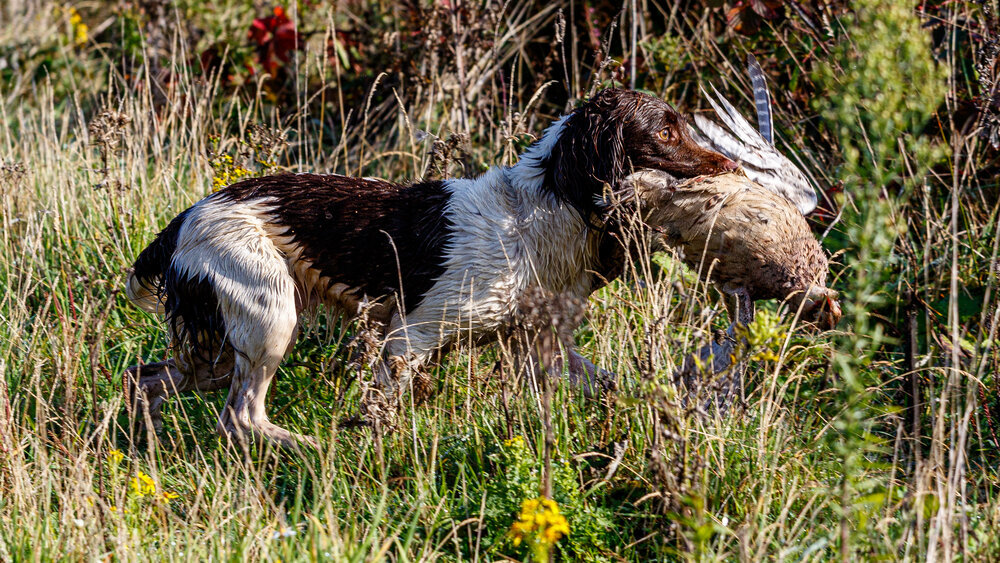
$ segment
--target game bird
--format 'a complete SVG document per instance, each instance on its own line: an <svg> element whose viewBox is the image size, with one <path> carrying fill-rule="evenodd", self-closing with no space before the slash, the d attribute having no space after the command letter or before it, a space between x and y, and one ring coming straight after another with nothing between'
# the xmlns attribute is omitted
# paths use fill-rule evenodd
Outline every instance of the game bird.
<svg viewBox="0 0 1000 563"><path fill-rule="evenodd" d="M678 377L689 382L696 374L698 365L708 365L714 373L730 369L737 325L747 326L754 318L754 301L766 299L786 300L792 311L826 331L835 327L842 315L835 291L827 287L828 259L803 217L817 207L815 191L802 171L774 148L770 98L762 72L752 55L748 56L758 120L756 131L718 91L704 94L728 130L700 115L694 117L693 137L705 147L718 151L742 165L737 172L683 180L661 170L638 170L626 179L623 193L639 202L641 218L662 244L681 250L684 261L704 279L712 281L724 295L731 322L727 338L705 346L697 353L698 363L688 357ZM741 386L744 363L734 367L729 392Z"/></svg>

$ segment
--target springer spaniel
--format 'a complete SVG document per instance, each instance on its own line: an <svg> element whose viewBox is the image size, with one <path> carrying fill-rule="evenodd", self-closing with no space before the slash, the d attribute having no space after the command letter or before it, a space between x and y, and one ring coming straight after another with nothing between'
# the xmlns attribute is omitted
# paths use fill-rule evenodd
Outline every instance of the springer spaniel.
<svg viewBox="0 0 1000 563"><path fill-rule="evenodd" d="M494 167L477 178L399 184L337 175L285 174L243 181L208 196L177 216L139 256L127 281L127 296L142 309L166 314L175 357L162 362L131 367L126 374L133 400L140 399L155 426L161 424L159 409L168 396L185 391L230 388L217 428L223 436L266 440L286 447L315 442L269 422L264 400L279 364L295 344L300 313L322 304L353 317L362 307L386 325L385 344L376 380L391 394L406 389L412 371L463 335L487 342L510 322L521 296L534 288L586 298L599 284L595 278L614 278L622 252L614 240L614 225L603 222L605 185L618 185L633 169L652 168L684 178L736 170L735 162L694 142L683 117L664 101L634 91L608 89L551 125L512 167ZM590 388L599 369L573 351L566 366L571 379Z"/></svg>

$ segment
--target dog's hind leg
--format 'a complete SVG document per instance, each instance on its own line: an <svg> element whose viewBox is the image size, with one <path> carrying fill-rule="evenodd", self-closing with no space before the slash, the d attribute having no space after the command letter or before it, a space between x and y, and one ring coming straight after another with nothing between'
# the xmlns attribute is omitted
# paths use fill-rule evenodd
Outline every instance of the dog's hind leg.
<svg viewBox="0 0 1000 563"><path fill-rule="evenodd" d="M291 432L270 422L266 409L266 398L269 387L280 364L294 343L297 332L297 318L293 302L289 302L290 306L282 310L277 308L272 309L268 319L260 319L251 342L247 342L246 352L237 355L233 378L229 394L219 420L219 432L225 436L239 440L265 440L292 450L302 443L315 447L316 443L312 438Z"/></svg>
<svg viewBox="0 0 1000 563"><path fill-rule="evenodd" d="M227 264L231 268L246 268L243 272L228 271L232 283L218 282L216 288L227 333L226 338L236 351L235 365L229 394L219 420L218 429L223 436L237 440L264 440L293 450L301 444L317 446L312 438L291 432L270 422L266 410L266 395L279 365L295 343L298 321L294 282L283 259L268 252L268 241L262 240L263 247L253 254L253 263ZM246 280L253 283L238 283Z"/></svg>
<svg viewBox="0 0 1000 563"><path fill-rule="evenodd" d="M133 409L133 415L136 422L143 420L147 414L149 422L156 433L160 432L163 426L161 410L163 403L172 395L178 392L183 386L185 377L178 369L173 359L160 362L132 366L126 370L123 376L123 382L126 393L126 399Z"/></svg>
<svg viewBox="0 0 1000 563"><path fill-rule="evenodd" d="M229 387L234 363L232 347L226 346L211 362L182 353L176 358L154 363L132 366L123 374L127 400L132 404L135 420L143 420L148 411L149 420L155 432L159 433L162 429L162 405L170 396L191 390L208 391Z"/></svg>

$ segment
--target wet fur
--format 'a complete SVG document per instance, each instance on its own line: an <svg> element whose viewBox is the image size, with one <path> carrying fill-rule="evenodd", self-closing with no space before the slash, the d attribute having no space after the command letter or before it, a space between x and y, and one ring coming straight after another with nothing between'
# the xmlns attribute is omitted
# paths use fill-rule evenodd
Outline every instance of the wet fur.
<svg viewBox="0 0 1000 563"><path fill-rule="evenodd" d="M168 396L191 389L231 389L218 425L223 435L239 438L262 438L288 447L310 440L269 423L265 408L266 392L278 366L295 343L299 315L321 304L352 317L364 307L386 326L383 360L376 373L387 395L396 396L408 387L413 371L466 335L478 341L491 341L513 318L520 298L532 287L585 299L599 284L615 276L622 252L616 247L615 226L604 222L603 186L619 184L633 168L657 168L683 178L735 169L733 162L694 143L681 116L659 99L629 91L610 89L552 125L513 167L495 167L479 177L402 185L383 181L331 175L289 174L243 181L207 197L176 217L139 256L127 284L128 296L141 308L166 314L176 357L159 363L132 367L125 375L134 399L147 407L151 423L159 424L159 407ZM592 391L598 368L571 350L567 363L570 378Z"/></svg>

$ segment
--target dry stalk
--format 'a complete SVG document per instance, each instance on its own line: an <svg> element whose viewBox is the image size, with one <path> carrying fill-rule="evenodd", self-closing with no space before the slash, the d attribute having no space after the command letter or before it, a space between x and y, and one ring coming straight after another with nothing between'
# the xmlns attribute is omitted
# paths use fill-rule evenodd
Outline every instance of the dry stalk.
<svg viewBox="0 0 1000 563"><path fill-rule="evenodd" d="M121 180L116 179L112 187L110 182L110 165L111 159L125 139L128 126L132 121L132 117L123 112L112 109L104 109L89 123L88 130L92 143L98 147L102 167L98 171L101 175L101 180L95 187L100 188L113 187L120 190L124 185Z"/></svg>
<svg viewBox="0 0 1000 563"><path fill-rule="evenodd" d="M13 463L12 446L14 442L14 420L9 397L6 375L6 360L0 357L0 484L3 484L13 470Z"/></svg>
<svg viewBox="0 0 1000 563"><path fill-rule="evenodd" d="M356 369L360 395L360 412L362 419L373 427L379 440L383 432L396 430L398 423L398 401L393 397L387 396L383 389L374 379L374 371L381 360L380 349L385 330L383 323L371 317L371 310L377 303L371 302L362 305L356 324L356 335L348 344L348 351L352 358L349 367ZM394 374L398 366L393 365Z"/></svg>
<svg viewBox="0 0 1000 563"><path fill-rule="evenodd" d="M469 135L462 133L451 133L444 140L436 138L432 145L428 164L424 174L425 178L431 180L442 179L451 177L450 168L451 164L458 163L462 169L462 175L468 177L474 174Z"/></svg>
<svg viewBox="0 0 1000 563"><path fill-rule="evenodd" d="M544 440L542 486L541 494L549 499L552 495L552 472L551 465L552 453L555 447L555 433L552 421L552 404L555 386L553 378L561 374L563 354L573 346L573 329L581 323L586 309L585 303L570 295L557 295L540 288L533 288L525 292L518 305L516 326L511 347L516 350L515 357L523 359L523 365L517 369L527 369L529 374L533 374L540 389L541 411Z"/></svg>

